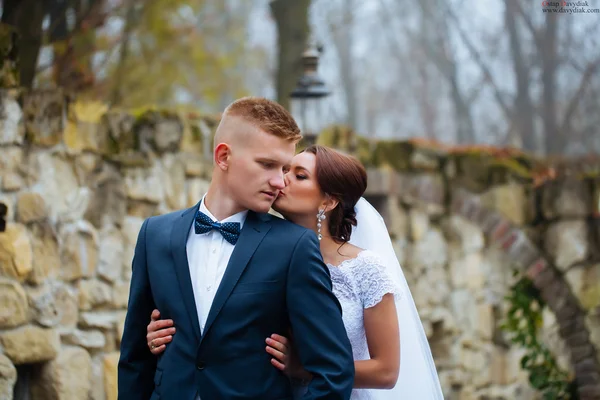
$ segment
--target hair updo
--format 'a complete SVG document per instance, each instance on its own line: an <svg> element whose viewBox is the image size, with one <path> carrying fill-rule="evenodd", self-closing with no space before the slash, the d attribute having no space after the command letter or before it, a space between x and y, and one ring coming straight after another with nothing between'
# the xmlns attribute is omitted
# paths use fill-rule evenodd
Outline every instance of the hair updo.
<svg viewBox="0 0 600 400"><path fill-rule="evenodd" d="M316 155L316 178L321 191L338 201L338 205L330 212L328 225L331 236L338 241L346 242L350 240L352 229L357 224L355 206L367 188L367 174L365 168L356 158L333 149L318 145L311 145L303 151Z"/></svg>

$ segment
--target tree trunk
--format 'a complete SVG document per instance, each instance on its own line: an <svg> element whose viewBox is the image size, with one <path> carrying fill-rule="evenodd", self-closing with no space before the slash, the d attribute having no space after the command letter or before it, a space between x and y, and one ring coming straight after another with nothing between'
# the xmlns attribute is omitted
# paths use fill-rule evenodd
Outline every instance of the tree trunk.
<svg viewBox="0 0 600 400"><path fill-rule="evenodd" d="M515 130L521 138L521 142L525 150L530 151L534 151L537 149L535 137L534 120L534 110L529 91L529 73L523 58L521 48L521 38L517 29L516 18L518 12L516 0L505 0L505 23L509 34L510 48L516 81L517 91L516 97L514 102L513 115Z"/></svg>
<svg viewBox="0 0 600 400"><path fill-rule="evenodd" d="M459 144L470 144L476 141L474 125L470 105L459 84L458 75L458 65L454 57L449 40L451 36L448 24L448 15L440 11L444 9L442 1L435 0L421 2L424 16L432 28L431 32L433 36L427 39L434 55L433 59L440 70L443 76L447 78L451 93L450 94L453 105L456 122L456 138Z"/></svg>
<svg viewBox="0 0 600 400"><path fill-rule="evenodd" d="M123 76L125 72L125 66L129 53L130 45L130 41L134 25L135 17L135 0L130 0L127 8L125 26L123 32L123 39L119 56L119 61L115 75L115 82L112 90L110 102L112 106L121 105L123 92Z"/></svg>
<svg viewBox="0 0 600 400"><path fill-rule="evenodd" d="M542 113L544 129L546 150L547 154L556 154L564 152L567 143L564 137L565 132L559 132L556 111L556 72L558 64L557 55L557 13L546 13L546 17L545 32L541 50L542 59L543 109Z"/></svg>
<svg viewBox="0 0 600 400"><path fill-rule="evenodd" d="M437 115L434 103L430 97L431 89L431 77L426 65L419 68L420 89L417 93L418 97L419 107L420 114L425 131L424 133L427 138L434 139L436 138L436 125Z"/></svg>
<svg viewBox="0 0 600 400"><path fill-rule="evenodd" d="M455 72L453 72L450 80L451 92L451 98L453 102L456 121L456 136L459 144L470 144L475 143L475 135L472 117L470 107L467 103L462 93L458 84L458 80Z"/></svg>
<svg viewBox="0 0 600 400"><path fill-rule="evenodd" d="M3 5L3 9L2 22L10 25L14 27L18 35L16 46L18 53L18 60L20 81L19 84L24 87L31 88L35 78L39 53L42 42L42 23L44 15L44 3L37 0L4 0Z"/></svg>
<svg viewBox="0 0 600 400"><path fill-rule="evenodd" d="M308 11L310 4L310 0L273 0L270 4L272 14L276 22L278 34L278 64L276 81L277 95L277 101L287 109L290 110L290 94L295 87L299 78L302 74L301 56L306 46L309 34Z"/></svg>
<svg viewBox="0 0 600 400"><path fill-rule="evenodd" d="M338 45L338 50L340 57L340 73L344 88L346 108L346 124L356 131L358 127L358 119L356 101L356 83L354 79L354 61L352 57L352 53L353 37L352 37L354 22L353 14L355 6L355 0L344 0L343 9L343 24L335 30L336 41Z"/></svg>

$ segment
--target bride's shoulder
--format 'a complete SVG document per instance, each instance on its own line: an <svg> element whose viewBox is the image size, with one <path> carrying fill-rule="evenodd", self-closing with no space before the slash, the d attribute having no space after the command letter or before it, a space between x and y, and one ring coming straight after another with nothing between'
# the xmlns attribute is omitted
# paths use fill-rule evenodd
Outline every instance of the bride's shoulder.
<svg viewBox="0 0 600 400"><path fill-rule="evenodd" d="M344 266L351 265L355 264L361 254L364 250L347 242L338 247L329 252L328 263L331 266Z"/></svg>
<svg viewBox="0 0 600 400"><path fill-rule="evenodd" d="M356 258L365 250L352 244L348 243L346 243L343 247L343 255L349 259L353 259Z"/></svg>
<svg viewBox="0 0 600 400"><path fill-rule="evenodd" d="M359 264L364 268L369 269L374 269L372 268L378 269L383 266L383 262L377 253L370 250L361 250L356 257L360 262Z"/></svg>

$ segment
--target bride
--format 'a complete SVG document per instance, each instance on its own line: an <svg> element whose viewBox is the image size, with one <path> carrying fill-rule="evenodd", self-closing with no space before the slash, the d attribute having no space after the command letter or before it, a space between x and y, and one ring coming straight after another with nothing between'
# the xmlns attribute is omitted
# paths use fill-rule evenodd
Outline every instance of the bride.
<svg viewBox="0 0 600 400"><path fill-rule="evenodd" d="M400 399L443 400L443 395L428 343L406 280L394 252L388 232L382 217L362 196L366 189L367 179L364 167L354 158L324 146L311 146L294 157L291 167L285 176L286 186L273 204L273 208L289 220L317 232L323 259L329 269L334 293L342 307L344 324L351 343L355 362L355 381L351 399L396 400ZM303 369L295 355L291 331L285 336L273 334L266 339L266 351L272 356L271 363L292 378L295 398L301 398L307 383L311 378L310 372ZM156 355L163 352L175 331L172 320L160 320L160 312L154 309L148 329L147 341L151 352Z"/></svg>

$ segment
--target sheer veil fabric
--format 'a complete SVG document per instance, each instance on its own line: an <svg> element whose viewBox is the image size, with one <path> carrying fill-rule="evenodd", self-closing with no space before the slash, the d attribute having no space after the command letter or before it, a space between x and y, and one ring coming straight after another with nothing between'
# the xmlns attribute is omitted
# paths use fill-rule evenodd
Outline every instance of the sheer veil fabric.
<svg viewBox="0 0 600 400"><path fill-rule="evenodd" d="M444 398L429 344L409 288L396 255L383 218L369 202L361 198L355 208L357 215L357 226L353 228L350 243L361 248L373 251L384 261L387 270L399 288L401 294L395 297L400 331L401 357L399 378L394 388L389 390L374 390L375 400L443 400Z"/></svg>

